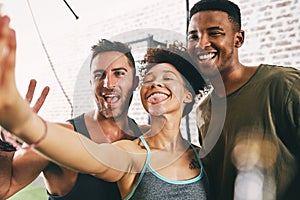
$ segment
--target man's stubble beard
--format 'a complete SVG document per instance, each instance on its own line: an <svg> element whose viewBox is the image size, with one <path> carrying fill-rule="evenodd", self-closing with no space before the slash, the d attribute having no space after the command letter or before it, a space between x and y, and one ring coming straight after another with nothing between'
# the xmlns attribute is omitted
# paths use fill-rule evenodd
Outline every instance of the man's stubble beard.
<svg viewBox="0 0 300 200"><path fill-rule="evenodd" d="M117 108L115 108L115 111L108 107L104 109L100 101L96 102L98 110L98 115L102 116L100 117L102 118L111 120L116 121L124 117L128 118L127 117L130 104L130 99L132 98L128 98L128 100L121 106Z"/></svg>

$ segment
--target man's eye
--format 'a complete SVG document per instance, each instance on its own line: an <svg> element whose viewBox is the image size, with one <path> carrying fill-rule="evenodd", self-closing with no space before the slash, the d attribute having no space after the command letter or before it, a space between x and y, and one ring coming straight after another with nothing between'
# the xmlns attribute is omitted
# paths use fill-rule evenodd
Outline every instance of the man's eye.
<svg viewBox="0 0 300 200"><path fill-rule="evenodd" d="M116 71L115 74L117 76L122 76L126 75L126 73L122 71Z"/></svg>
<svg viewBox="0 0 300 200"><path fill-rule="evenodd" d="M188 38L189 41L197 40L198 39L197 35L189 35Z"/></svg>
<svg viewBox="0 0 300 200"><path fill-rule="evenodd" d="M213 37L214 37L221 35L225 35L223 33L219 32L210 32L209 35Z"/></svg>
<svg viewBox="0 0 300 200"><path fill-rule="evenodd" d="M95 74L94 77L95 80L100 79L101 79L103 75L101 74Z"/></svg>

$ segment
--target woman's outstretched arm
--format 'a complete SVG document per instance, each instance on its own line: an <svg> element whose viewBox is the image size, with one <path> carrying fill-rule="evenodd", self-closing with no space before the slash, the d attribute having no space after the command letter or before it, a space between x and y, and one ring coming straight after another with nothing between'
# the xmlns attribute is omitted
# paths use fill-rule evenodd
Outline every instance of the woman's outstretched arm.
<svg viewBox="0 0 300 200"><path fill-rule="evenodd" d="M9 27L10 18L8 16L0 17L0 123L4 128L13 133L20 139L29 144L36 144L35 149L55 162L70 168L80 171L93 174L104 179L111 181L118 181L125 173L136 169L135 163L139 163L140 160L144 160L145 156L134 156L126 151L126 148L132 149L131 146L134 146L134 143L129 141L119 143L111 145L109 144L97 144L77 133L53 123L45 122L31 110L28 103L23 99L17 90L15 82L16 37L14 30Z"/></svg>

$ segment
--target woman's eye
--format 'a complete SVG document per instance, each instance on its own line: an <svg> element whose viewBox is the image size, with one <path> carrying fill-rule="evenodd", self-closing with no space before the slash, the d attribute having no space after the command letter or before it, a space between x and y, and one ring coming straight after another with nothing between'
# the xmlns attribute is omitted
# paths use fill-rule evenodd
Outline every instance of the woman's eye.
<svg viewBox="0 0 300 200"><path fill-rule="evenodd" d="M145 84L153 82L153 75L152 77L149 73L148 75L145 75L142 80L142 84Z"/></svg>
<svg viewBox="0 0 300 200"><path fill-rule="evenodd" d="M150 79L144 79L142 83L145 84L150 83L154 80Z"/></svg>
<svg viewBox="0 0 300 200"><path fill-rule="evenodd" d="M177 77L172 73L167 73L163 76L163 80L177 80Z"/></svg>

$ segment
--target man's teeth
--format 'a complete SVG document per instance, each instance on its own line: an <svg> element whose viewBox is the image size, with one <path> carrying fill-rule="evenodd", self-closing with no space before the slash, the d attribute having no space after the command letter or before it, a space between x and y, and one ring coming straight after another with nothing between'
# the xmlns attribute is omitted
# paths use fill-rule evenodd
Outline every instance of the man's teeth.
<svg viewBox="0 0 300 200"><path fill-rule="evenodd" d="M102 97L107 98L113 98L118 96L116 95L105 95Z"/></svg>
<svg viewBox="0 0 300 200"><path fill-rule="evenodd" d="M213 58L215 54L213 53L208 53L210 54L200 55L199 58L201 60L205 60Z"/></svg>
<svg viewBox="0 0 300 200"><path fill-rule="evenodd" d="M118 101L119 97L118 95L114 95L110 94L112 95L103 95L104 98L106 102L110 103L114 103Z"/></svg>

